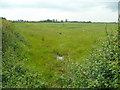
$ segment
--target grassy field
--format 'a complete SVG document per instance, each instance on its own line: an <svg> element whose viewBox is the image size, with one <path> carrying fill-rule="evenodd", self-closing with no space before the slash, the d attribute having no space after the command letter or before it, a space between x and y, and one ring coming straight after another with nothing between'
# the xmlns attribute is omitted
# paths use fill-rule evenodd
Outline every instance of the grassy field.
<svg viewBox="0 0 120 90"><path fill-rule="evenodd" d="M65 61L66 60L70 59L74 62L81 63L79 64L84 64L83 60L88 57L90 53L92 48L99 48L99 42L104 40L106 36L105 29L106 24L101 23L14 23L15 27L15 30L21 34L29 44L29 52L30 50L29 60L25 62L26 67L27 67L32 71L40 71L43 75L44 73L45 78L48 78L50 82L51 81L54 80L56 73L60 72L61 67L62 68L65 68L65 66L62 66L62 61L64 60L59 60L58 61L57 56L63 57ZM107 24L107 30L111 32L112 30L116 30L117 28L117 24Z"/></svg>

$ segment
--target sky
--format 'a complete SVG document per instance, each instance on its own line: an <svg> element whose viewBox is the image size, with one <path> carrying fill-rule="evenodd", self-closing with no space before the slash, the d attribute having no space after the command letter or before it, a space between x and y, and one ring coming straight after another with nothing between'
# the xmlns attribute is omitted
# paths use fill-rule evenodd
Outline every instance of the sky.
<svg viewBox="0 0 120 90"><path fill-rule="evenodd" d="M32 21L38 21L42 20L51 19L63 20L68 19L68 21L85 21L102 22L117 22L118 18L118 1L120 0L0 0L0 17L4 17L8 19L9 20L16 20L20 19Z"/></svg>

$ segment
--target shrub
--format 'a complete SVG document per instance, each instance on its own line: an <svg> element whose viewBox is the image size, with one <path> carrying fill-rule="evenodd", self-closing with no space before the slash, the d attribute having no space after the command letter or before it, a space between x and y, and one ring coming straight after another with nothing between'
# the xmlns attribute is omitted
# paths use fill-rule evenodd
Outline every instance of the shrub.
<svg viewBox="0 0 120 90"><path fill-rule="evenodd" d="M88 87L101 88L118 88L119 84L118 81L119 83L118 77L119 79L119 72L118 74L119 69L118 64L118 42L117 33L112 33L108 35L107 36L107 41L103 43L102 47L101 49L97 49L94 51L92 53L89 59L88 58L89 62L90 60L89 65L87 69L89 73Z"/></svg>
<svg viewBox="0 0 120 90"><path fill-rule="evenodd" d="M28 50L27 46L28 47L27 43L24 39L19 33L14 31L14 24L13 26L12 22L8 21L4 19L2 21L3 26L2 29L2 65L3 67L2 72L3 70L2 75L2 87L5 88L36 88L47 87L47 83L45 81L42 77L42 75L37 72L32 72L28 70L30 69L27 69L23 63L24 63L24 61L29 59L28 56Z"/></svg>
<svg viewBox="0 0 120 90"><path fill-rule="evenodd" d="M93 49L90 56L85 60L85 65L83 65L76 63L71 64L72 62L72 60L69 61L69 58L66 62L65 60L65 65L67 66L68 72L67 72L61 76L58 77L57 80L59 84L59 87L76 88L119 88L119 75L120 69L118 65L118 46L118 39L117 32L112 32L110 35L106 30L107 37L106 41L102 43L101 48L97 49Z"/></svg>

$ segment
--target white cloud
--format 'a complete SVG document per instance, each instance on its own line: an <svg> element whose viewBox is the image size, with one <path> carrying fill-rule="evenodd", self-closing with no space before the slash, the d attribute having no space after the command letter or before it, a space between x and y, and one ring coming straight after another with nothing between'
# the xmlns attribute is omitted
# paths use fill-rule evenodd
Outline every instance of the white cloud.
<svg viewBox="0 0 120 90"><path fill-rule="evenodd" d="M55 0L0 0L0 16L5 17L8 19L13 20L21 19L30 20L36 20L53 19L57 19L62 20L60 19L77 20L81 20L102 21L117 21L117 5L115 8L115 6L117 3L113 5L114 4L108 3L103 3L106 2L117 2L120 0L59 0L61 1Z"/></svg>

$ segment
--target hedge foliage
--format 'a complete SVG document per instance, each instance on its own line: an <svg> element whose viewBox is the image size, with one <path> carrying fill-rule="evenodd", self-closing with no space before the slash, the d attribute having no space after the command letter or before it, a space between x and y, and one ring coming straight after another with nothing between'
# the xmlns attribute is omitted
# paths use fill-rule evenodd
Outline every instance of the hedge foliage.
<svg viewBox="0 0 120 90"><path fill-rule="evenodd" d="M41 76L42 75L36 72L31 72L27 69L23 63L26 59L27 60L29 59L27 58L29 54L28 48L28 44L27 43L24 39L19 33L14 31L14 24L13 26L12 22L8 21L4 19L2 21L2 51L3 52L2 57L2 68L3 66L2 72L3 70L2 75L2 87L5 88L34 88L47 87L47 84Z"/></svg>
<svg viewBox="0 0 120 90"><path fill-rule="evenodd" d="M120 88L120 78L119 80L120 69L118 65L119 61L118 58L119 49L118 48L118 34L117 30L114 32L108 33L106 29L106 41L105 41L100 44L101 46L102 47L98 49L94 48L93 48L91 53L89 57L86 59L85 60L85 65L83 65L76 63L71 64L72 60L71 60L68 58L69 61L65 61L66 64L65 64L69 70L70 71L66 73L68 74L64 74L58 78L59 86L59 87L66 88Z"/></svg>

